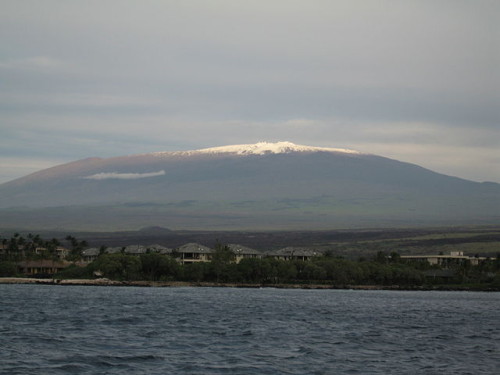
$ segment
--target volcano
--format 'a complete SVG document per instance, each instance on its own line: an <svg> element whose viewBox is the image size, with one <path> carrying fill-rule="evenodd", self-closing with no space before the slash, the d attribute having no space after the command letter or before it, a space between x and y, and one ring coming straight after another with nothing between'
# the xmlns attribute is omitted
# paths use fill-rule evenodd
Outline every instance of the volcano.
<svg viewBox="0 0 500 375"><path fill-rule="evenodd" d="M500 220L500 185L495 183L479 183L437 173L416 165L353 150L296 145L289 142L234 145L189 151L163 152L108 158L89 158L46 169L0 185L0 227L33 229L110 230L136 229L148 226L159 226L177 229L238 230L307 229L321 229L363 227L497 224Z"/></svg>

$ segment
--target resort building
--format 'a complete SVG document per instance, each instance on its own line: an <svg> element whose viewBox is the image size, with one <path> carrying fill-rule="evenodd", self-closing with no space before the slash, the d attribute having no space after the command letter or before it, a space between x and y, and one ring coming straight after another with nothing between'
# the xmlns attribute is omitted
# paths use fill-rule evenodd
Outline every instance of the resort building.
<svg viewBox="0 0 500 375"><path fill-rule="evenodd" d="M52 275L58 272L67 267L72 263L64 261L57 261L44 259L42 260L30 260L18 262L17 265L20 273L27 275Z"/></svg>
<svg viewBox="0 0 500 375"><path fill-rule="evenodd" d="M203 245L196 243L190 243L183 245L173 251L178 254L180 262L185 264L188 263L207 262L211 261L213 250Z"/></svg>
<svg viewBox="0 0 500 375"><path fill-rule="evenodd" d="M59 246L57 247L56 247L54 252L58 259L63 260L70 254L70 250L66 248ZM44 247L39 247L35 248L34 253L38 255L45 255L49 252L48 248Z"/></svg>
<svg viewBox="0 0 500 375"><path fill-rule="evenodd" d="M124 248L124 254L130 255L134 255L138 256L144 254L145 254L149 251L148 250L146 247L139 245L129 245Z"/></svg>
<svg viewBox="0 0 500 375"><path fill-rule="evenodd" d="M281 249L273 251L268 253L268 257L269 256L279 260L300 260L304 261L312 259L314 257L321 255L320 253L313 249L304 247L286 247Z"/></svg>
<svg viewBox="0 0 500 375"><path fill-rule="evenodd" d="M147 248L148 252L161 254L162 255L170 255L172 254L172 250L173 249L162 246L162 245L155 244L153 245L147 246Z"/></svg>
<svg viewBox="0 0 500 375"><path fill-rule="evenodd" d="M110 248L106 248L105 251L106 254L112 254L123 253L125 249L124 247L108 247Z"/></svg>
<svg viewBox="0 0 500 375"><path fill-rule="evenodd" d="M453 251L446 255L442 254L436 255L404 255L400 256L400 260L404 260L422 262L426 262L432 265L437 265L444 268L447 268L458 265L462 265L468 262L470 262L471 265L476 266L480 263L487 260L489 258L481 257L473 257L467 256L461 251Z"/></svg>
<svg viewBox="0 0 500 375"><path fill-rule="evenodd" d="M96 248L89 248L82 251L82 258L85 263L89 263L94 261L97 259L101 252L100 249Z"/></svg>
<svg viewBox="0 0 500 375"><path fill-rule="evenodd" d="M248 258L261 258L264 256L263 255L260 251L247 247L237 244L230 244L226 246L235 254L235 262L238 263L243 259Z"/></svg>

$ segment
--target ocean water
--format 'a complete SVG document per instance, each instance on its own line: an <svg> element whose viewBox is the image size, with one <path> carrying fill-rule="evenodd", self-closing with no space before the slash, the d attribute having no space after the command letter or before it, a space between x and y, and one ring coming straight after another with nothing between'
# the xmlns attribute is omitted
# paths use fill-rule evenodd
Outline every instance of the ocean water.
<svg viewBox="0 0 500 375"><path fill-rule="evenodd" d="M500 293L309 290L216 288L154 288L120 287L19 285L0 285L0 374L308 374L500 374Z"/></svg>

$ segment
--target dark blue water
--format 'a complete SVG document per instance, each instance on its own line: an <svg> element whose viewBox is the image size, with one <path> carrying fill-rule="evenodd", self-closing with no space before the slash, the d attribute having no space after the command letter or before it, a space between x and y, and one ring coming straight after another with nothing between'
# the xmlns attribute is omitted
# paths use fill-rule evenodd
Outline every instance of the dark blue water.
<svg viewBox="0 0 500 375"><path fill-rule="evenodd" d="M20 285L0 285L0 374L19 374L499 374L500 365L500 293L307 290L208 288L155 288Z"/></svg>

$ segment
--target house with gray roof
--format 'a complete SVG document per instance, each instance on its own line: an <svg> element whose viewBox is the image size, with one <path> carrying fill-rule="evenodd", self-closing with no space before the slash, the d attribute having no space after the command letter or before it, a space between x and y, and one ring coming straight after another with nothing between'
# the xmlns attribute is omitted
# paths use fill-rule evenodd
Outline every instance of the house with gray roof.
<svg viewBox="0 0 500 375"><path fill-rule="evenodd" d="M134 255L138 256L144 254L146 254L148 249L145 247L141 245L128 245L130 246L126 246L124 250L124 253L128 255Z"/></svg>
<svg viewBox="0 0 500 375"><path fill-rule="evenodd" d="M268 255L269 256L279 260L300 260L304 261L309 260L314 257L322 255L316 250L311 248L301 247L286 247L284 248L269 252Z"/></svg>
<svg viewBox="0 0 500 375"><path fill-rule="evenodd" d="M105 253L108 254L113 254L122 253L124 249L123 247L109 247L105 249Z"/></svg>
<svg viewBox="0 0 500 375"><path fill-rule="evenodd" d="M213 250L203 245L196 243L187 243L174 250L179 256L178 258L180 262L186 264L186 263L207 262L211 261Z"/></svg>
<svg viewBox="0 0 500 375"><path fill-rule="evenodd" d="M100 254L100 249L98 248L87 248L89 249L84 249L82 252L82 258L84 262L88 263L92 262L96 260Z"/></svg>
<svg viewBox="0 0 500 375"><path fill-rule="evenodd" d="M170 255L172 254L172 250L173 249L162 246L163 245L153 244L155 245L151 245L147 246L147 250L152 253L157 253L163 255Z"/></svg>
<svg viewBox="0 0 500 375"><path fill-rule="evenodd" d="M246 258L262 258L263 254L259 251L242 245L236 244L229 244L228 247L235 255L235 262L238 263L243 259Z"/></svg>
<svg viewBox="0 0 500 375"><path fill-rule="evenodd" d="M483 262L489 258L483 257L473 257L467 256L461 251L452 251L448 254L430 255L401 255L400 258L401 260L417 262L426 262L432 265L438 265L444 268L449 268L455 266L466 264L468 261L472 265L476 266Z"/></svg>

